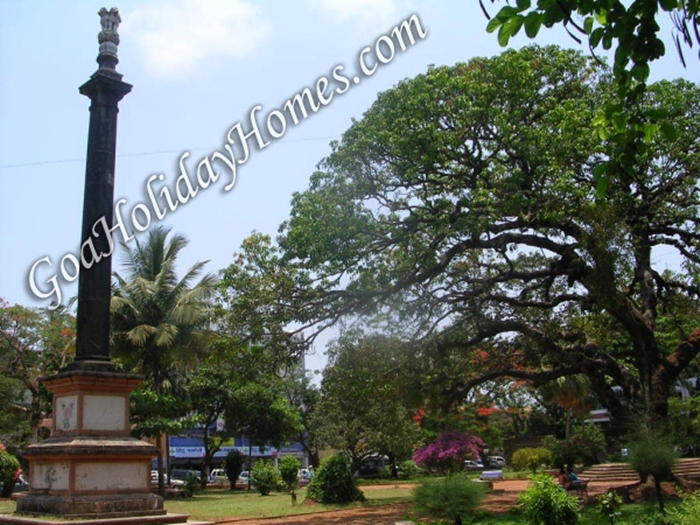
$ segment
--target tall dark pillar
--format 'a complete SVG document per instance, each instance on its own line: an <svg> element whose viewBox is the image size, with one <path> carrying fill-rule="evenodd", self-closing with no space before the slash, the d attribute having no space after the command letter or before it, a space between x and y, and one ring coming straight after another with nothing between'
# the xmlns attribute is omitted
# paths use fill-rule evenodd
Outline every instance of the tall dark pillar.
<svg viewBox="0 0 700 525"><path fill-rule="evenodd" d="M110 369L109 344L111 281L111 253L113 249L104 226L97 223L103 218L111 230L113 219L113 210L118 103L133 87L122 81L122 75L116 71L119 15L113 10L105 11L101 12L102 30L99 34L100 52L97 59L99 68L86 83L79 88L80 93L91 99L81 242L81 253L88 265L83 264L79 274L76 354L73 369ZM109 254L94 264L95 255Z"/></svg>
<svg viewBox="0 0 700 525"><path fill-rule="evenodd" d="M76 360L72 365L50 377L41 378L43 386L53 394L52 434L49 438L29 446L23 454L29 465L29 491L17 500L17 514L37 517L30 523L55 525L55 518L132 518L129 523L173 523L186 521L186 517L166 516L162 498L151 490L151 462L159 453L154 445L130 436L130 393L141 383L142 377L119 371L109 360L109 341L111 282L111 239L107 236L113 220L113 206L116 130L118 103L131 89L116 71L119 15L118 9L103 9L99 12L101 19L99 69L79 91L91 99L82 236L82 242L94 245L94 250L82 248L88 264L99 254L106 254L98 263L80 269ZM1 515L0 525L28 523L27 518Z"/></svg>

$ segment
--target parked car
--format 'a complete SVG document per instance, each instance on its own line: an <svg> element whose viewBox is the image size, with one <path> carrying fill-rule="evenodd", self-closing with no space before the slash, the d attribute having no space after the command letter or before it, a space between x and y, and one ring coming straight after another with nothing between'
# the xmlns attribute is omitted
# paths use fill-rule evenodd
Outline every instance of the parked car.
<svg viewBox="0 0 700 525"><path fill-rule="evenodd" d="M164 486L179 487L184 486L184 481L175 479L169 481L168 475L164 472ZM158 470L151 470L151 484L153 488L158 486Z"/></svg>
<svg viewBox="0 0 700 525"><path fill-rule="evenodd" d="M225 473L224 469L213 469L209 476L209 483L216 484L222 486L228 484L229 482L228 478Z"/></svg>
<svg viewBox="0 0 700 525"><path fill-rule="evenodd" d="M297 478L298 478L299 487L303 487L309 484L313 475L312 471L306 468L303 468L299 470Z"/></svg>
<svg viewBox="0 0 700 525"><path fill-rule="evenodd" d="M484 468L483 462L480 460L466 460L465 463L465 468L468 470L483 470Z"/></svg>
<svg viewBox="0 0 700 525"><path fill-rule="evenodd" d="M249 471L245 470L239 474L237 481L237 483L243 483L247 484L250 478Z"/></svg>
<svg viewBox="0 0 700 525"><path fill-rule="evenodd" d="M504 458L501 456L491 456L487 457L487 463L490 469L491 468L502 468L506 466L506 462Z"/></svg>
<svg viewBox="0 0 700 525"><path fill-rule="evenodd" d="M194 470L178 469L173 469L170 474L171 485L174 485L175 481L180 481L184 485L188 477L189 476L193 476L200 480L200 473Z"/></svg>
<svg viewBox="0 0 700 525"><path fill-rule="evenodd" d="M235 488L240 489L248 489L250 477L249 471L245 470L239 474L235 484ZM254 485L251 480L250 486L253 487Z"/></svg>

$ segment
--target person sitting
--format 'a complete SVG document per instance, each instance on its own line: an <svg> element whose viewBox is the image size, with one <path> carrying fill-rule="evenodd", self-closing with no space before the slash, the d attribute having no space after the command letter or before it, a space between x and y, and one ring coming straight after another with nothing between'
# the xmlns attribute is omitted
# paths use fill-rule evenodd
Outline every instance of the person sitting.
<svg viewBox="0 0 700 525"><path fill-rule="evenodd" d="M558 479L559 484L566 490L569 490L571 486L571 481L564 468L565 467L562 467L559 474Z"/></svg>
<svg viewBox="0 0 700 525"><path fill-rule="evenodd" d="M580 479L578 477L572 469L571 467L568 467L566 471L567 476L568 474L569 479L572 484L576 483Z"/></svg>

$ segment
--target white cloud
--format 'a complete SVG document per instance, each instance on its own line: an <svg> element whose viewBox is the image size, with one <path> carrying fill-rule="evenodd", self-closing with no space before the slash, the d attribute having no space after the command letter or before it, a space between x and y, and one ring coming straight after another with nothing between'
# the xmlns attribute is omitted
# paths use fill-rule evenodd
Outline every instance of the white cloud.
<svg viewBox="0 0 700 525"><path fill-rule="evenodd" d="M309 5L313 10L318 10L329 19L334 22L351 23L356 24L359 30L365 33L373 33L386 30L399 21L410 11L410 2L403 0L308 0Z"/></svg>
<svg viewBox="0 0 700 525"><path fill-rule="evenodd" d="M264 44L271 32L269 23L264 20L258 7L245 0L170 0L138 9L126 14L120 32L134 40L140 48L148 69L156 74L164 76L189 72L207 59L216 56L223 56L244 60Z"/></svg>

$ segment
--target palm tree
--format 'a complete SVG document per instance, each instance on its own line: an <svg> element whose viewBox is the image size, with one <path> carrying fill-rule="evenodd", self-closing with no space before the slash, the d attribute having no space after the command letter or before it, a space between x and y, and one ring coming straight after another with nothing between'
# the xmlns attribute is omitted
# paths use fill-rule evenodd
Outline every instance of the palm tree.
<svg viewBox="0 0 700 525"><path fill-rule="evenodd" d="M595 406L595 401L592 395L592 387L590 381L587 376L580 374L560 377L545 384L540 387L540 392L545 400L557 403L562 408L566 411L566 419L565 436L567 440L570 436L571 422L573 415L582 416L588 414Z"/></svg>
<svg viewBox="0 0 700 525"><path fill-rule="evenodd" d="M207 273L196 284L192 283L199 277L206 262L198 262L187 271L182 279L178 279L175 269L176 257L188 242L184 236L174 235L168 239L170 228L157 227L150 230L144 244L136 241L133 249L123 243L126 255L124 266L126 272L124 277L115 271L111 297L112 327L111 353L114 359L131 371L144 376L144 383L158 394L172 394L180 391L180 384L187 371L194 369L209 346L210 334L208 327L212 311L212 298L215 291L216 277ZM162 493L162 457L159 456L159 485ZM163 434L158 434L159 451Z"/></svg>

